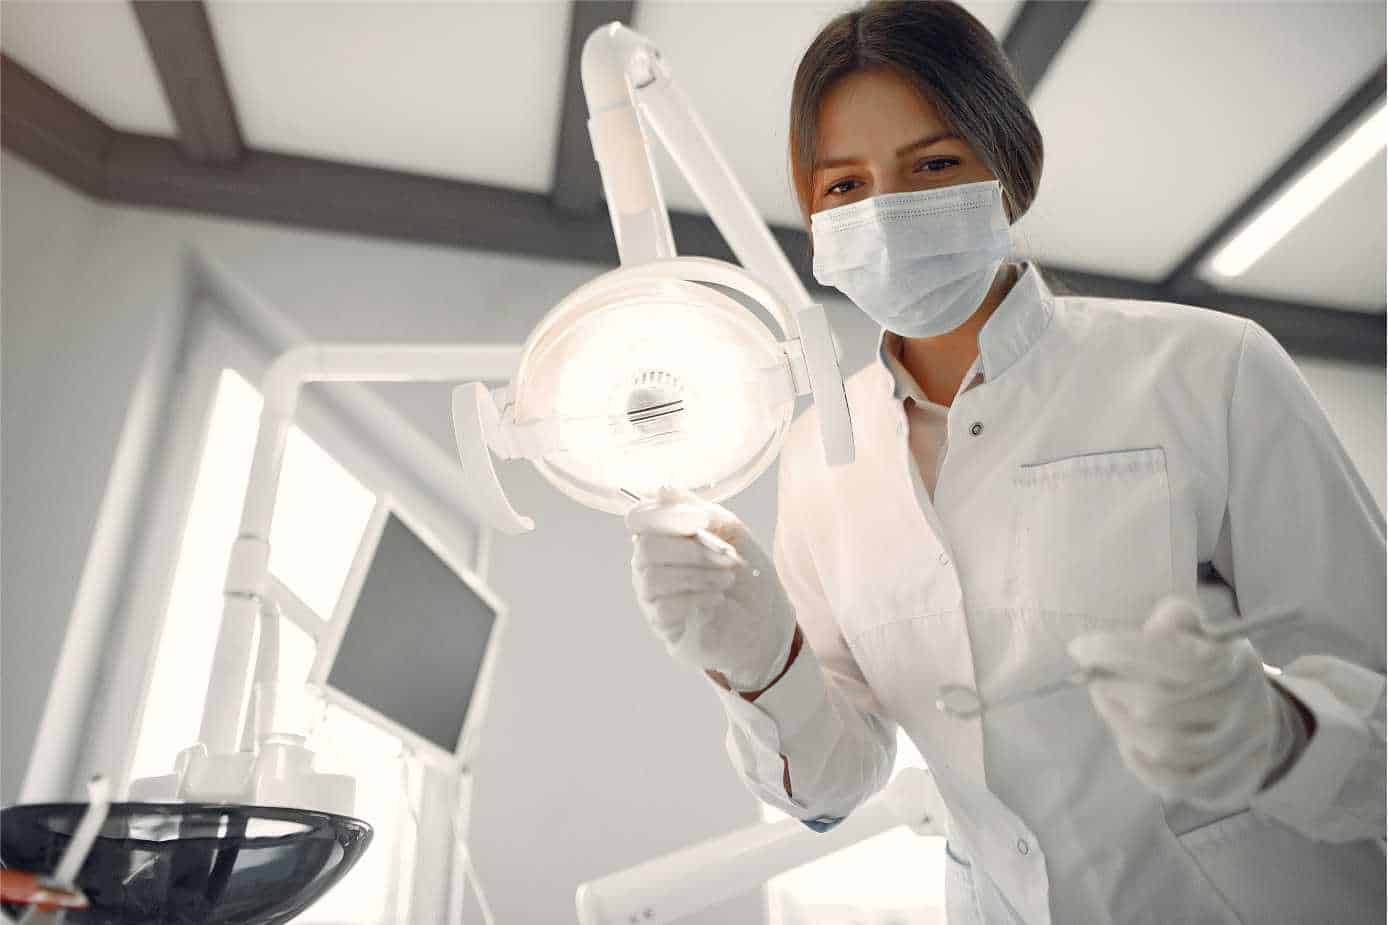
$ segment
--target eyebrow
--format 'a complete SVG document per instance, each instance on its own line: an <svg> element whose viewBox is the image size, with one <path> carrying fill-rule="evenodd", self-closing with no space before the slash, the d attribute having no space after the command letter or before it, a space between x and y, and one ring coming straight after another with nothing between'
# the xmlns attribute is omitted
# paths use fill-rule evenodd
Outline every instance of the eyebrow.
<svg viewBox="0 0 1388 925"><path fill-rule="evenodd" d="M959 138L955 133L945 130L928 135L897 149L895 155L899 158L916 149L928 146L942 140ZM815 166L816 172L828 169L856 164L861 162L861 158L840 158L828 159L818 162Z"/></svg>

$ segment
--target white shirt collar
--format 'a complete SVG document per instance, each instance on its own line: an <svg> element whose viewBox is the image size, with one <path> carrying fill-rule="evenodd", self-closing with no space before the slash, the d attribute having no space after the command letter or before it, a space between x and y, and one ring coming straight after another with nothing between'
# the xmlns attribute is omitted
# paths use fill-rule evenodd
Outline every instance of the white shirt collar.
<svg viewBox="0 0 1388 925"><path fill-rule="evenodd" d="M1033 262L1023 262L1021 275L979 332L979 356L961 384L961 389L966 387L980 371L986 381L994 379L1023 355L1045 330L1054 312L1054 298ZM899 359L901 336L882 328L876 361L895 400L901 401L909 397L922 404L928 401L919 385Z"/></svg>

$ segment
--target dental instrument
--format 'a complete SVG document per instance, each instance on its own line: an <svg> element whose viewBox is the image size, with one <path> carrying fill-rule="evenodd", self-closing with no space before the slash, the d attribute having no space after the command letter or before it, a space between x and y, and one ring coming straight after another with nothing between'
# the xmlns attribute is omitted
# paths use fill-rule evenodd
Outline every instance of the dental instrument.
<svg viewBox="0 0 1388 925"><path fill-rule="evenodd" d="M1077 670L1041 685L986 702L982 701L976 691L964 685L944 684L937 691L936 709L959 719L975 718L987 712L1044 696L1071 687L1082 686L1101 677L1109 677L1108 673L1087 668ZM1236 620L1205 628L1205 637L1218 642L1254 635L1290 624L1300 616L1296 611L1277 613L1251 620ZM1265 665L1265 670L1274 675L1280 673L1275 667Z"/></svg>

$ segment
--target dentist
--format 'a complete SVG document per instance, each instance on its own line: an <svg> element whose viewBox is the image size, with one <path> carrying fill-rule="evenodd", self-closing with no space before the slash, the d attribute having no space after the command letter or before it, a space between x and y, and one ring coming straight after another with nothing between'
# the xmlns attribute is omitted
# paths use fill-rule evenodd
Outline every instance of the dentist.
<svg viewBox="0 0 1388 925"><path fill-rule="evenodd" d="M1038 195L1043 140L998 44L979 22L954 3L874 2L829 21L803 56L794 84L790 123L792 176L813 237L815 277L841 291L882 327L878 359L847 382L858 458L842 468L823 463L813 408L794 423L780 459L778 519L770 556L727 509L709 504L712 526L746 561L735 567L690 537L637 534L632 577L642 612L676 658L707 674L728 715L728 753L755 795L823 832L887 782L899 726L924 755L949 810L947 905L951 923L1101 923L1376 922L1384 921L1385 520L1292 359L1258 323L1186 305L1054 295L1035 266L1012 255L1008 230ZM988 702L1059 678L1083 665L1100 679L963 720L934 708L941 685L965 685ZM1233 599L1243 619L1295 611L1295 623L1255 640L1218 641L1206 633L1212 601Z"/></svg>

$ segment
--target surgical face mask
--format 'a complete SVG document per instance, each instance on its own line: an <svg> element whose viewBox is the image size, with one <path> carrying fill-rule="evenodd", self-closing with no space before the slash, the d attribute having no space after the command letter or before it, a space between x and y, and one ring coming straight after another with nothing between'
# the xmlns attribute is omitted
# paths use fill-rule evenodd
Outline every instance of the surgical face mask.
<svg viewBox="0 0 1388 925"><path fill-rule="evenodd" d="M812 214L813 272L819 283L837 288L880 325L904 337L931 337L956 329L972 315L984 299L1011 247L1000 182L992 180L936 189L883 195Z"/></svg>

